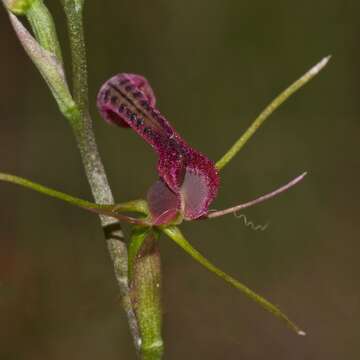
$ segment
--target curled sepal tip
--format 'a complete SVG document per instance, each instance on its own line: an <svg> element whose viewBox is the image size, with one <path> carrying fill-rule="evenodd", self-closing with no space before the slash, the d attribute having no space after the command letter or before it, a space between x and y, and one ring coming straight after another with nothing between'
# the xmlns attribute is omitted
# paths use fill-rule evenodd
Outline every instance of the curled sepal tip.
<svg viewBox="0 0 360 360"><path fill-rule="evenodd" d="M186 252L203 266L231 285L239 290L262 307L283 321L293 330L299 335L305 336L305 332L302 330L294 323L277 307L238 281L215 266L193 247L186 239L178 228L174 226L170 226L168 227L163 227L162 231L169 237Z"/></svg>

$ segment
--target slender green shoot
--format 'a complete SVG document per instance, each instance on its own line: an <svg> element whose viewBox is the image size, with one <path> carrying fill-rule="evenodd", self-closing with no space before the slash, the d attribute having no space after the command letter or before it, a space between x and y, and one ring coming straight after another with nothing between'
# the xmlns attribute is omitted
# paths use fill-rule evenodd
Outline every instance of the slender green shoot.
<svg viewBox="0 0 360 360"><path fill-rule="evenodd" d="M186 239L178 228L174 226L161 228L161 230L186 252L197 261L206 268L234 287L242 292L251 299L257 303L266 310L273 314L277 317L284 321L287 325L299 335L306 335L304 331L303 331L294 323L277 307L259 295L254 292L246 286L238 281L215 266L193 247Z"/></svg>
<svg viewBox="0 0 360 360"><path fill-rule="evenodd" d="M292 95L307 83L321 71L326 65L330 59L330 55L324 58L301 77L292 84L279 95L262 111L245 132L224 155L221 159L217 161L216 166L217 169L220 170L232 160L232 159L243 147L254 134L257 130L272 113Z"/></svg>

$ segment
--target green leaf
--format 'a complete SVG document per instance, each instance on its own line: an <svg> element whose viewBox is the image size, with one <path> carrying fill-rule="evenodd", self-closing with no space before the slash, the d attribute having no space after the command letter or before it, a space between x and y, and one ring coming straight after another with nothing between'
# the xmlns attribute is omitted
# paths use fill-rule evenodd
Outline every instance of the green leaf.
<svg viewBox="0 0 360 360"><path fill-rule="evenodd" d="M273 314L277 317L284 321L287 325L299 335L305 335L305 332L303 331L284 314L279 308L272 304L264 298L257 294L246 286L235 279L218 268L196 250L186 239L178 228L174 226L166 227L160 229L169 237L186 252L197 261L207 269L212 272L231 285L242 292L251 299L257 303L266 310Z"/></svg>

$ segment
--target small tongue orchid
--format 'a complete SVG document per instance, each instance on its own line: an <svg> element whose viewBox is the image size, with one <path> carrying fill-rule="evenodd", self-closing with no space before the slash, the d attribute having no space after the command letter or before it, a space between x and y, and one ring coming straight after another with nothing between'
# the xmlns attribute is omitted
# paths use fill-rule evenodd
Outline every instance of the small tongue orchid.
<svg viewBox="0 0 360 360"><path fill-rule="evenodd" d="M97 104L101 115L108 123L132 129L154 149L158 156L157 167L159 178L148 190L146 200L137 200L115 205L95 204L57 191L16 176L0 173L0 180L15 183L97 213L107 215L134 225L136 229L160 231L169 237L191 256L209 270L242 292L270 312L284 321L291 328L300 335L306 335L278 308L215 266L191 246L176 226L184 220L210 219L238 211L262 202L287 190L303 179L306 173L302 174L283 186L254 200L220 211L208 210L217 195L220 183L219 172L239 151L275 109L317 74L328 62L329 56L318 63L271 102L222 158L216 163L187 144L160 112L155 108L156 102L154 92L145 78L135 74L119 74L106 81L98 93ZM139 213L140 217L131 217L121 213Z"/></svg>
<svg viewBox="0 0 360 360"><path fill-rule="evenodd" d="M124 127L130 127L148 143L152 146L159 156L158 165L159 180L154 183L148 191L147 197L153 225L163 225L168 224L178 218L188 220L193 220L207 214L209 206L217 195L219 184L219 175L214 163L203 154L189 146L155 107L156 101L153 90L144 77L134 74L118 74L106 82L100 89L97 100L97 104L101 114L107 122Z"/></svg>

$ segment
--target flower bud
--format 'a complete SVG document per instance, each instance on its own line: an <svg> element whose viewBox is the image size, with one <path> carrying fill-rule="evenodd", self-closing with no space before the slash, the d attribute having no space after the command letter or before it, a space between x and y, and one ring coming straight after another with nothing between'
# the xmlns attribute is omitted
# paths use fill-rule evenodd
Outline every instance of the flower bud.
<svg viewBox="0 0 360 360"><path fill-rule="evenodd" d="M8 10L17 15L25 15L35 1L38 1L36 0L4 0L5 6L6 6Z"/></svg>

